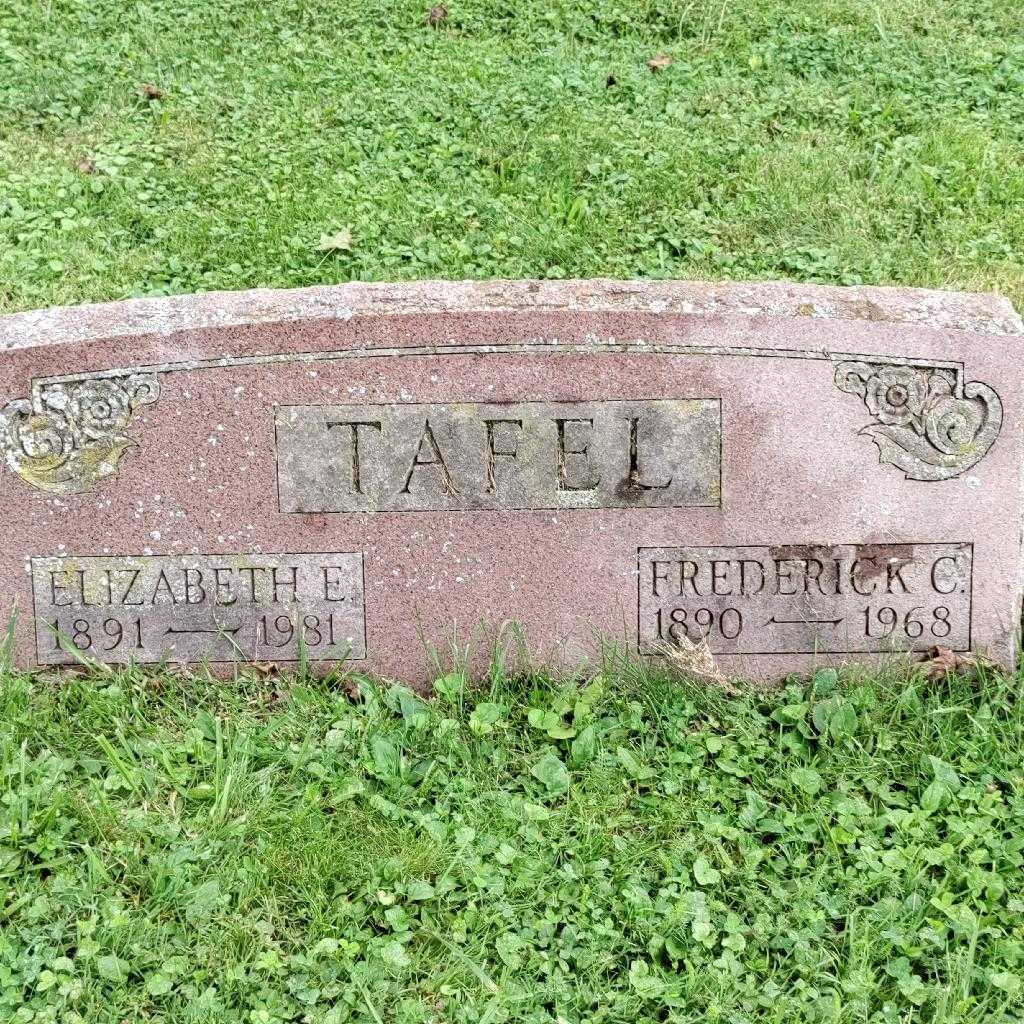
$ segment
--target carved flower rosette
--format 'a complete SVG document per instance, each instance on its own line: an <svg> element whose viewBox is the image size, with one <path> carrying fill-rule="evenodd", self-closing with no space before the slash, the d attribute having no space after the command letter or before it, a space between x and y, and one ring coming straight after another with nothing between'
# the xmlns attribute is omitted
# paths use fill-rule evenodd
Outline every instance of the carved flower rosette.
<svg viewBox="0 0 1024 1024"><path fill-rule="evenodd" d="M875 421L859 431L871 438L879 449L879 461L896 466L911 480L936 481L954 478L976 464L989 450L1000 430L1002 419L1002 407L998 394L986 385L975 382L963 384L956 369L861 361L845 361L836 366L835 383L840 390L860 396Z"/></svg>
<svg viewBox="0 0 1024 1024"><path fill-rule="evenodd" d="M0 442L10 468L32 486L50 493L64 495L84 492L116 474L122 457L133 444L125 430L138 407L155 402L160 395L157 375L140 373L113 378L93 378L80 381L44 383L35 390L32 398L13 401L0 411Z"/></svg>

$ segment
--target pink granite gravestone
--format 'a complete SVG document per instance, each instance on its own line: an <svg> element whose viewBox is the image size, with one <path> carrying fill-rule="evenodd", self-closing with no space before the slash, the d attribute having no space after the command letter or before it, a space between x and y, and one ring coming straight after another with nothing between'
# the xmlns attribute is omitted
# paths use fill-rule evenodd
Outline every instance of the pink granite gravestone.
<svg viewBox="0 0 1024 1024"><path fill-rule="evenodd" d="M15 658L21 666L70 664L79 653L107 662L206 662L338 660L421 684L432 677L428 647L447 650L516 619L536 657L570 665L593 653L602 634L652 658L703 640L721 671L767 680L798 669L944 647L981 652L1007 666L1014 660L1021 596L1022 326L1009 304L997 297L876 288L597 282L365 285L177 297L18 314L0 319L0 445L3 449L0 616L16 615Z"/></svg>

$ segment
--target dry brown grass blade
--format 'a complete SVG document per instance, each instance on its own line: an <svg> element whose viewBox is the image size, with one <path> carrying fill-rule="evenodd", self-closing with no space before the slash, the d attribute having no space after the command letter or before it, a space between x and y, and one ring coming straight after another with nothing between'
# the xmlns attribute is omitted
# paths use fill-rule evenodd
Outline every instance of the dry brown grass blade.
<svg viewBox="0 0 1024 1024"><path fill-rule="evenodd" d="M730 681L718 666L705 638L695 643L686 638L681 638L673 644L664 646L664 652L673 668L682 673L713 684L725 692L734 695L740 692Z"/></svg>

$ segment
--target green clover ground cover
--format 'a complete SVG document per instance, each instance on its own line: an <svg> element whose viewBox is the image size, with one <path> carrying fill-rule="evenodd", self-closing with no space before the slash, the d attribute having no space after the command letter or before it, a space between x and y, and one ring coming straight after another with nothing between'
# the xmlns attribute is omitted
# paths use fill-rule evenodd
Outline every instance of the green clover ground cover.
<svg viewBox="0 0 1024 1024"><path fill-rule="evenodd" d="M0 1020L28 1024L391 1022L1003 1021L1024 1019L1024 732L1019 680L928 682L919 677L818 678L770 697L728 697L617 665L600 685L513 678L498 670L482 685L447 676L434 702L365 682L356 701L340 681L230 682L128 671L67 680L0 674ZM1024 18L1009 0L689 0L448 0L448 18L427 27L426 0L160 0L20 0L0 5L0 310L146 294L370 279L578 276L758 278L996 288L1024 303Z"/></svg>
<svg viewBox="0 0 1024 1024"><path fill-rule="evenodd" d="M373 279L597 276L789 279L999 289L1024 304L1024 22L1019 0L450 0L446 20L427 26L429 0L11 0L0 4L0 310L146 294ZM662 53L672 58L660 71L647 64Z"/></svg>
<svg viewBox="0 0 1024 1024"><path fill-rule="evenodd" d="M499 670L471 687L455 672L439 680L437 698L427 703L405 689L362 682L245 679L215 685L199 676L146 676L137 669L63 680L5 674L0 691L0 1019L18 1022L427 1022L567 1022L1011 1021L1024 1017L1024 717L1019 679L933 680L893 673L872 680L823 671L772 696L730 696L621 666L588 682L518 679Z"/></svg>

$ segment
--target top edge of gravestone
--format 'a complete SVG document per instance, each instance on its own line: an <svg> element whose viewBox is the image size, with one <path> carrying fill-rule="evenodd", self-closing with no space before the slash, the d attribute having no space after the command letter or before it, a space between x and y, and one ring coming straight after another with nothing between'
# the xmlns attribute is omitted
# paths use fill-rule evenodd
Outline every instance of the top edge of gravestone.
<svg viewBox="0 0 1024 1024"><path fill-rule="evenodd" d="M252 324L340 319L393 314L525 311L630 312L795 318L911 324L976 333L1015 335L1024 334L1024 324L1008 299L995 293L972 293L901 287L816 285L785 282L724 282L583 279L575 280L416 281L395 283L351 283L291 289L262 289L197 293L25 311L0 317L0 351L78 342L119 336L168 335L183 331Z"/></svg>

